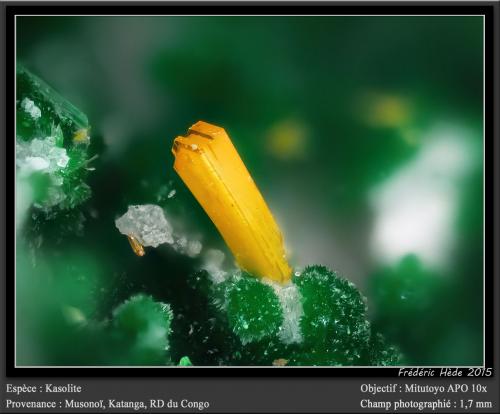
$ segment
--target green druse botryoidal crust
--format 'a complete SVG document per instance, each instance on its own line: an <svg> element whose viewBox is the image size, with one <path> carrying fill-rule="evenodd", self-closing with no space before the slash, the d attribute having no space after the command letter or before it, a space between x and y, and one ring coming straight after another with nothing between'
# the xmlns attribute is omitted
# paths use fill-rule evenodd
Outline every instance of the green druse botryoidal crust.
<svg viewBox="0 0 500 414"><path fill-rule="evenodd" d="M228 326L239 339L241 343L234 343L228 350L231 354L229 360L236 365L274 365L278 364L306 366L371 365L397 365L401 360L401 355L396 348L387 344L381 334L371 332L371 326L366 316L366 301L355 285L323 266L309 266L300 274L293 277L291 285L279 286L268 283L244 273L237 271L224 281L213 285L211 292L213 302L226 318ZM297 297L301 304L303 310L298 313L296 307L284 302L283 291L291 286L296 287L299 293ZM289 333L297 329L293 342L290 335L282 336L285 325Z"/></svg>
<svg viewBox="0 0 500 414"><path fill-rule="evenodd" d="M313 365L351 365L358 364L363 352L367 346L370 335L370 325L366 318L366 304L364 298L353 284L323 266L309 266L298 276L294 276L293 281L298 287L302 297L303 315L300 321L300 326L303 337L305 354L301 352L299 357L295 358L295 363L309 362Z"/></svg>
<svg viewBox="0 0 500 414"><path fill-rule="evenodd" d="M283 319L281 307L278 299L270 286L264 284L252 276L243 273L241 276L237 274L221 284L216 288L223 297L223 306L226 312L229 325L232 330L240 339L243 344L261 340L263 338L273 335L278 331Z"/></svg>
<svg viewBox="0 0 500 414"><path fill-rule="evenodd" d="M135 361L139 364L142 360L151 361L156 361L160 364L170 363L169 358L167 353L170 346L168 337L171 331L171 325L173 314L168 304L157 302L150 296L139 294L132 297L117 307L113 313L112 329L115 335L120 338L119 343L130 348Z"/></svg>
<svg viewBox="0 0 500 414"><path fill-rule="evenodd" d="M115 328L128 335L132 336L136 336L144 334L148 334L152 331L163 339L166 338L170 331L170 325L172 317L172 312L169 305L154 301L152 297L141 294L139 294L129 299L116 308L113 312L113 323Z"/></svg>
<svg viewBox="0 0 500 414"><path fill-rule="evenodd" d="M88 172L92 168L89 164L92 159L89 155L89 125L86 115L61 96L42 80L21 65L17 63L16 80L16 164L18 169L17 180L25 180L38 197L31 200L34 207L41 212L68 210L77 206L90 197L90 189L85 182ZM47 180L33 179L34 174L47 176ZM38 218L48 218L47 214L41 216L34 214Z"/></svg>
<svg viewBox="0 0 500 414"><path fill-rule="evenodd" d="M363 360L363 365L380 366L386 366L403 365L404 362L402 354L396 346L388 344L386 340L382 334L373 330Z"/></svg>

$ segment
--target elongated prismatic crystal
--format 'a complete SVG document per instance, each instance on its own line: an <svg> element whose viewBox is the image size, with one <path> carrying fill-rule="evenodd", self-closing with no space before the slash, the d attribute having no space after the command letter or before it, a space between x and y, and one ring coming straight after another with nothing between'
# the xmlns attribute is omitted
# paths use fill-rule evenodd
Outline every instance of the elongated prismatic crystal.
<svg viewBox="0 0 500 414"><path fill-rule="evenodd" d="M237 264L244 270L258 277L265 277L281 283L287 282L291 276L291 268L287 262L281 232L265 201L224 129L199 120L189 130L187 136L180 136L175 139L172 150L175 157L174 168L206 212L217 228L235 257Z"/></svg>

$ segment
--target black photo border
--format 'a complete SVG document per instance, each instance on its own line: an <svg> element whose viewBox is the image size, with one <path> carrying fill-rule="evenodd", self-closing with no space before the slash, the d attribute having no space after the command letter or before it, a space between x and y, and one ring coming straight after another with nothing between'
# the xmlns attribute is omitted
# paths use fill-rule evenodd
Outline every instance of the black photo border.
<svg viewBox="0 0 500 414"><path fill-rule="evenodd" d="M13 79L15 75L15 16L20 14L39 15L115 15L196 14L227 15L231 14L302 15L312 14L345 15L484 15L485 33L484 57L485 67L484 128L485 150L485 257L484 368L494 368L494 328L499 326L498 315L494 315L494 302L495 276L498 277L498 267L494 261L497 240L494 231L499 220L493 216L499 212L494 207L494 193L499 187L498 177L494 177L495 154L498 157L498 140L500 136L494 115L500 113L497 102L494 98L495 87L494 78L500 68L494 68L494 51L498 49L498 40L494 36L498 3L489 2L327 2L171 2L22 2L2 3L5 15L5 114L6 126L4 148L6 181L5 208L5 264L5 351L6 377L234 377L397 377L400 367L292 367L284 369L273 367L196 367L185 369L166 366L160 367L15 367L14 311L15 297L15 244L9 241L15 239L14 210L15 191L14 176L14 141L15 132L13 103L15 94ZM467 375L467 367L459 367L463 376ZM449 367L434 366L436 370Z"/></svg>

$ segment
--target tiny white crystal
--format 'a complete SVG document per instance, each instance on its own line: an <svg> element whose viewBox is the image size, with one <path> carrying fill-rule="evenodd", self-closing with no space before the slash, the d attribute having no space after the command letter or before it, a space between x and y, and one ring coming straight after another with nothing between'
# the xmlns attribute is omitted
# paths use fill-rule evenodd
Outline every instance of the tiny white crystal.
<svg viewBox="0 0 500 414"><path fill-rule="evenodd" d="M146 204L148 205L137 205L129 206L128 211L122 216L115 220L115 225L121 233L128 236L132 236L138 240L141 245L155 247L165 243L171 244L174 242L172 232L172 227L165 216L162 208L156 205Z"/></svg>
<svg viewBox="0 0 500 414"><path fill-rule="evenodd" d="M169 199L175 196L176 192L176 190L174 189L172 190L168 193L167 199L168 197Z"/></svg>
<svg viewBox="0 0 500 414"><path fill-rule="evenodd" d="M186 250L187 255L191 257L195 257L199 255L203 247L201 242L197 240L191 240L190 242L189 240L187 247L187 252Z"/></svg>
<svg viewBox="0 0 500 414"><path fill-rule="evenodd" d="M208 272L211 279L213 283L217 284L223 282L228 277L227 272L221 269L225 258L225 254L221 251L216 249L208 249L203 256L203 263L202 268Z"/></svg>

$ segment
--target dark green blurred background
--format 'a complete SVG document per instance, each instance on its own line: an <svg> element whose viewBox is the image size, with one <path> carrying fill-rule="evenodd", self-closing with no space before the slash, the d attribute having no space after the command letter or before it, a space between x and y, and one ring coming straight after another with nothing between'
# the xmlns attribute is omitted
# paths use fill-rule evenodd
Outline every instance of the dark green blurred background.
<svg viewBox="0 0 500 414"><path fill-rule="evenodd" d="M57 263L69 285L60 284L60 292L25 290L41 303L52 296L68 303L86 318L106 319L111 310L133 293L144 292L172 305L180 331L183 319L200 319L185 288L186 275L199 266L198 260L181 256L165 245L141 258L134 256L126 240L115 227L113 220L132 204L155 203L177 216L189 232L200 234L204 247L225 250L227 267L233 262L215 228L173 171L172 140L199 119L225 127L282 228L293 265L325 264L354 282L367 297L372 323L401 349L410 365L462 365L483 363L483 17L17 17L17 59L89 116L93 149L100 154L89 182L94 196L79 210L80 229L73 231L74 217L47 223L36 255L39 264L50 263L40 274L51 275ZM75 337L59 332L53 318L36 311L30 298L18 314L18 364L75 364L96 363L83 349L74 349ZM184 339L173 337L173 360L183 356ZM22 258L18 258L18 284L22 282ZM173 199L164 196L172 188L178 192Z"/></svg>

